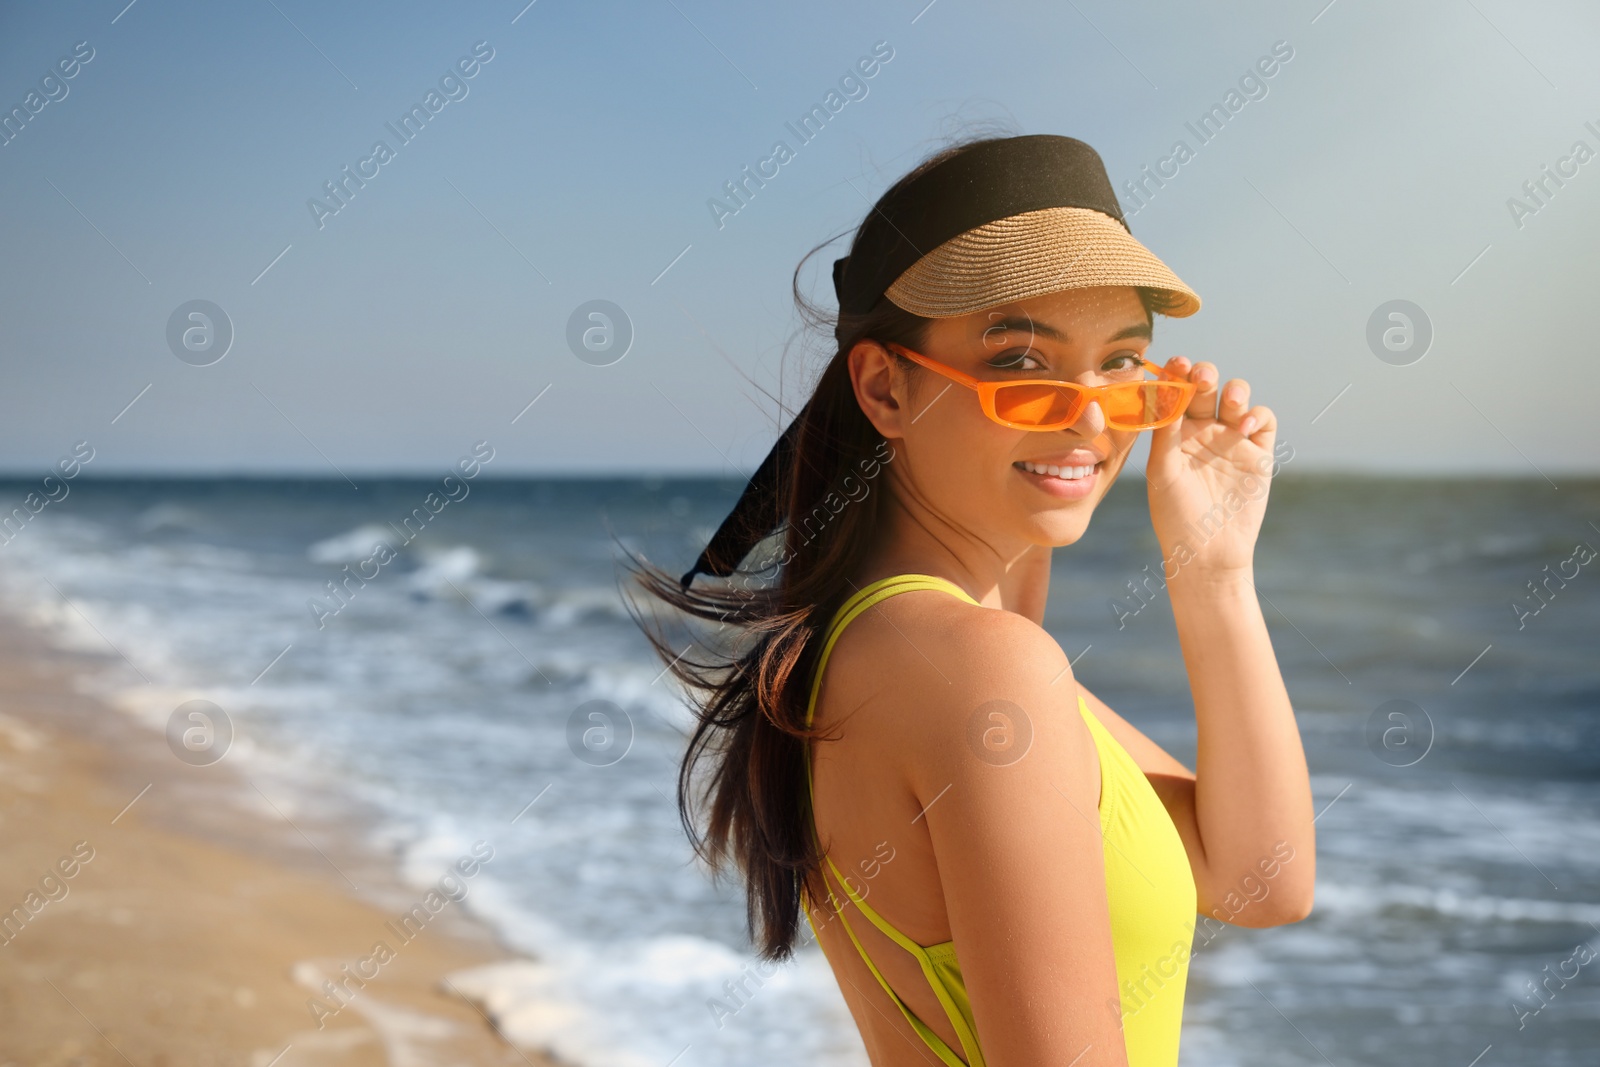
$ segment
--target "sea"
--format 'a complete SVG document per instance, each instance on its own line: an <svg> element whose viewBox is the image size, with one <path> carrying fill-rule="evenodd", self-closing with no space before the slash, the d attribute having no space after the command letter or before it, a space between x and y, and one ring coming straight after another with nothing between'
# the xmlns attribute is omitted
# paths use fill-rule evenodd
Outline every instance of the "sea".
<svg viewBox="0 0 1600 1067"><path fill-rule="evenodd" d="M249 779L337 863L331 835L358 842L420 893L481 842L494 851L455 903L492 927L518 960L458 977L514 1038L583 1067L860 1067L867 1059L828 966L813 943L777 969L756 966L737 879L715 879L692 855L673 798L690 712L630 613L624 551L684 571L741 488L730 479L478 479L447 492L439 480L102 479L87 476L0 542L0 603L61 646L94 657L84 683L112 709L161 730L195 776L230 768ZM1266 930L1201 925L1192 962L1180 1063L1221 1067L1388 1065L1594 1067L1600 1057L1600 480L1408 479L1286 471L1274 481L1256 561L1256 589L1307 750L1318 817L1316 907L1304 922ZM1184 762L1194 765L1194 713L1141 479L1130 474L1111 490L1081 542L1055 553L1046 623L1085 685ZM20 505L34 482L0 481L0 505Z"/></svg>

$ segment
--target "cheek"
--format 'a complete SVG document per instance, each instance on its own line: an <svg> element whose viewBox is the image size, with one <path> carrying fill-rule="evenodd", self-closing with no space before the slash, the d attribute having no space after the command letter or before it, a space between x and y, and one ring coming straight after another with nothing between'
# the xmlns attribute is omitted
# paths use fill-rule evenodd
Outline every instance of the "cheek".
<svg viewBox="0 0 1600 1067"><path fill-rule="evenodd" d="M917 419L906 439L916 463L923 490L947 506L963 510L992 494L994 485L1004 484L1011 463L1019 451L1018 432L999 425L984 416L974 395L955 387L934 401L939 390L930 390L925 398L919 398L918 410L926 413Z"/></svg>
<svg viewBox="0 0 1600 1067"><path fill-rule="evenodd" d="M964 463L973 472L971 476L982 481L1006 483L1010 467L1020 456L1025 454L1034 434L1009 428L996 423L983 414L974 399L971 404L970 417L962 420L961 436L952 443L958 462Z"/></svg>

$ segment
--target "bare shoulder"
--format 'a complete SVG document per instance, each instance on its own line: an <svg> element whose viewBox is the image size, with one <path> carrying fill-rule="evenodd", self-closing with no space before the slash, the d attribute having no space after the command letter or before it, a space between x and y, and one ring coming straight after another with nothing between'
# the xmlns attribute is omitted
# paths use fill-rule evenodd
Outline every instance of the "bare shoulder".
<svg viewBox="0 0 1600 1067"><path fill-rule="evenodd" d="M1044 629L1014 612L974 605L938 590L918 590L883 600L850 623L853 639L839 648L841 673L851 676L859 693L874 693L874 734L903 757L920 786L948 779L973 757L1003 763L1007 745L1030 745L1044 731L1052 735L1045 747L1079 748L1093 743L1076 710L1077 686L1066 654Z"/></svg>

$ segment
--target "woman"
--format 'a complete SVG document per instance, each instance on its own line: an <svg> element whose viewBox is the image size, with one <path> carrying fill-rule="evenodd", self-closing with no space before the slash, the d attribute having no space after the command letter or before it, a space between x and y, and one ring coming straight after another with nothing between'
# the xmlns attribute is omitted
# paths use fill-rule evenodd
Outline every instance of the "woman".
<svg viewBox="0 0 1600 1067"><path fill-rule="evenodd" d="M1070 137L1032 136L980 140L936 154L884 193L835 267L838 353L699 561L679 582L641 565L646 589L716 627L702 639L721 651L675 658L672 668L696 699L699 719L679 776L679 810L695 847L715 868L733 859L746 881L750 934L770 961L791 954L803 906L875 1065L1174 1065L1196 913L1257 928L1300 920L1311 910L1315 851L1308 775L1294 717L1254 592L1251 561L1271 473L1276 417L1210 362L1148 361L1153 313L1192 315L1200 299L1129 233L1097 153ZM1196 770L1185 767L1084 688L1058 644L1042 628L1053 548L1077 542L1143 429L1151 429L1148 498L1199 724ZM740 573L739 563L773 531L778 550ZM722 587L691 586L697 572L736 579ZM697 795L710 802L703 836L694 814Z"/></svg>

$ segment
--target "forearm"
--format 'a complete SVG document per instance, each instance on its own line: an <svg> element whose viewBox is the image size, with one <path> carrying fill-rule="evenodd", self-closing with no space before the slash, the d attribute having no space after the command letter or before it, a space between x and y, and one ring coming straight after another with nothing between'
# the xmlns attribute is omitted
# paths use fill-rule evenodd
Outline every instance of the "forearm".
<svg viewBox="0 0 1600 1067"><path fill-rule="evenodd" d="M1195 824L1205 858L1202 897L1217 899L1238 889L1244 879L1263 882L1262 861L1283 860L1285 842L1294 852L1268 884L1267 896L1237 917L1244 926L1297 917L1309 907L1315 870L1313 812L1307 767L1296 720L1270 641L1251 572L1225 578L1179 574L1168 586L1195 707L1198 731L1194 801Z"/></svg>

